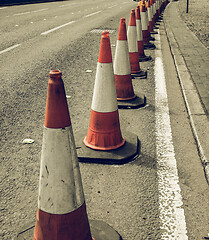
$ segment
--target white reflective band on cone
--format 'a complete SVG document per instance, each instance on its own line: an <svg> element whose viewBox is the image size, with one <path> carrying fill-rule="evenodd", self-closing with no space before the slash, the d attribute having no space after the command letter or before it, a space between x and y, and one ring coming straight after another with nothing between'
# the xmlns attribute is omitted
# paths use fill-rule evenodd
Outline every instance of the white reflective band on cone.
<svg viewBox="0 0 209 240"><path fill-rule="evenodd" d="M115 82L112 63L99 63L98 61L97 65L97 69L94 88L92 103L92 107L91 105L92 110L96 111L97 112L112 112L117 110L118 108L116 93Z"/></svg>
<svg viewBox="0 0 209 240"><path fill-rule="evenodd" d="M74 140L73 134L71 125L62 129L58 129L48 128L44 127L41 160L39 187L38 208L43 211L53 214L63 214L71 212L79 208L84 202L84 197L79 166L77 156Z"/></svg>
<svg viewBox="0 0 209 240"><path fill-rule="evenodd" d="M116 50L115 51L114 68L114 74L119 75L126 75L131 74L130 61L129 57L128 44L127 40L117 40Z"/></svg>
<svg viewBox="0 0 209 240"><path fill-rule="evenodd" d="M152 17L151 8L147 8L148 12L148 21L152 21Z"/></svg>
<svg viewBox="0 0 209 240"><path fill-rule="evenodd" d="M141 16L141 18L142 30L148 30L148 25L147 24L148 20L147 13L145 12L140 12Z"/></svg>
<svg viewBox="0 0 209 240"><path fill-rule="evenodd" d="M141 24L141 20L140 19L136 19L137 34L137 41L143 41L142 28Z"/></svg>
<svg viewBox="0 0 209 240"><path fill-rule="evenodd" d="M128 40L128 44L129 52L138 52L137 36L136 30L136 26L128 26L127 36Z"/></svg>

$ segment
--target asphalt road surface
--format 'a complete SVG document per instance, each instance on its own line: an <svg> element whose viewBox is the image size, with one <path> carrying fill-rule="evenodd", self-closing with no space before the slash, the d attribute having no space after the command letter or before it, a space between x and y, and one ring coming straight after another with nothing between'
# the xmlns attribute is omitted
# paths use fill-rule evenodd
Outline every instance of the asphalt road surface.
<svg viewBox="0 0 209 240"><path fill-rule="evenodd" d="M0 68L1 72L0 97L1 158L0 163L0 239L12 239L26 225L34 222L37 208L38 183L47 87L49 70L61 69L68 101L75 139L81 130L88 128L95 75L102 30L109 30L113 59L114 55L120 18L125 17L128 24L131 9L136 7L138 3L128 0L91 0L87 1L79 0L66 1L4 7L0 8ZM135 92L143 92L147 99L147 104L144 108L132 110L119 109L121 129L136 133L141 143L141 154L128 164L120 165L108 165L80 163L83 184L89 219L103 220L119 232L124 240L155 239L189 239L193 240L208 239L209 227L209 207L208 203L209 195L208 188L194 138L190 126L180 87L164 30L163 21L159 26L159 34L155 36L156 50L146 50L146 54L152 56L153 61L140 63L141 68L148 71L148 79L132 79ZM34 144L22 144L23 140L28 138L33 139Z"/></svg>

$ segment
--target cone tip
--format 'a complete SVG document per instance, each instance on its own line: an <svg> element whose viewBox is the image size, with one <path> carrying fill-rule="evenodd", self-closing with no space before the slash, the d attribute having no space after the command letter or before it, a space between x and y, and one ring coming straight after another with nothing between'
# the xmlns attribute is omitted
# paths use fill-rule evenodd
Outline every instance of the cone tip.
<svg viewBox="0 0 209 240"><path fill-rule="evenodd" d="M103 31L102 34L102 38L109 38L109 32L107 31Z"/></svg>
<svg viewBox="0 0 209 240"><path fill-rule="evenodd" d="M50 78L57 78L62 76L62 72L59 70L51 70L49 73Z"/></svg>
<svg viewBox="0 0 209 240"><path fill-rule="evenodd" d="M125 23L125 18L123 16L121 19L121 23Z"/></svg>

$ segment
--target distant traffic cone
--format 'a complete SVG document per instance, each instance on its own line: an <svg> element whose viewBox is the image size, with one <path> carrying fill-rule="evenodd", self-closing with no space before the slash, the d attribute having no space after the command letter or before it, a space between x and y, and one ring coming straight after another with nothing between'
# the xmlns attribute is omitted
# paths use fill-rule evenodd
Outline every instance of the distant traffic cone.
<svg viewBox="0 0 209 240"><path fill-rule="evenodd" d="M138 46L137 37L136 21L135 14L135 9L132 9L131 12L128 28L127 34L128 40L129 55L131 68L131 73L134 77L135 76L142 78L147 78L147 72L140 69L139 58Z"/></svg>
<svg viewBox="0 0 209 240"><path fill-rule="evenodd" d="M151 23L150 34L158 34L158 32L154 31L155 20L154 19L154 0L150 0L151 15L152 22Z"/></svg>
<svg viewBox="0 0 209 240"><path fill-rule="evenodd" d="M108 240L117 240L121 239L120 235L110 226L102 221L93 220L89 223L87 214L79 166L74 139L69 112L67 104L64 86L61 76L62 72L55 70L49 73L50 76L48 88L44 129L40 173L39 185L38 208L35 227L34 231L33 240L103 240L104 238ZM24 237L24 233L29 230L22 231L23 236L18 235L18 239L29 239Z"/></svg>
<svg viewBox="0 0 209 240"><path fill-rule="evenodd" d="M148 0L147 10L148 12L148 20L149 24L148 25L148 29L150 33L153 31L152 20L152 13L151 4L151 0Z"/></svg>
<svg viewBox="0 0 209 240"><path fill-rule="evenodd" d="M136 21L137 37L138 49L139 57L139 61L142 62L151 60L153 58L150 56L146 56L144 52L144 45L142 31L141 21L140 12L140 8L141 7L137 6L136 11Z"/></svg>
<svg viewBox="0 0 209 240"><path fill-rule="evenodd" d="M39 187L38 208L33 240L86 240L92 240L86 209L82 185L81 178L75 146L73 134L70 117L67 104L64 86L61 76L61 72L56 70L49 73L50 77L48 87L46 110L42 149Z"/></svg>
<svg viewBox="0 0 209 240"><path fill-rule="evenodd" d="M144 45L144 49L154 49L156 48L155 45L149 42L150 34L148 28L148 17L145 1L143 0L140 6L140 10L142 25L142 30Z"/></svg>
<svg viewBox="0 0 209 240"><path fill-rule="evenodd" d="M82 131L76 136L76 143L79 160L85 162L93 162L107 164L121 164L130 160L138 154L139 148L138 149L139 142L137 136L128 132L124 131L124 137L123 139L120 127L118 108L115 83L112 60L109 32L105 30L102 34L98 61L94 88L89 126L87 133ZM83 132L85 136L83 139Z"/></svg>
<svg viewBox="0 0 209 240"><path fill-rule="evenodd" d="M116 46L114 64L114 71L116 90L118 103L118 107L121 108L137 108L145 106L146 102L146 98L144 96L140 97L135 94L133 89L131 73L129 56L127 38L126 27L125 18L121 18L120 23L117 42Z"/></svg>
<svg viewBox="0 0 209 240"><path fill-rule="evenodd" d="M148 27L149 41L155 41L155 37L154 39L151 35L152 30L153 32L152 24L152 20L151 5L150 0L148 0L147 3L147 13L148 19L147 17L148 23L147 21Z"/></svg>

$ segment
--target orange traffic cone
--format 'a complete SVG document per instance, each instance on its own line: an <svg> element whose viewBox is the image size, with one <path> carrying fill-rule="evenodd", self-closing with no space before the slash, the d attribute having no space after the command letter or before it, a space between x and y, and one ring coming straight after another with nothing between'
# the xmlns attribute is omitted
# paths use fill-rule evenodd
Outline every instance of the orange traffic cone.
<svg viewBox="0 0 209 240"><path fill-rule="evenodd" d="M125 141L122 136L120 128L119 120L118 107L117 103L115 87L113 71L111 50L110 45L109 32L106 31L102 33L102 37L98 62L96 78L95 82L91 113L90 122L88 131L87 135L84 140L84 144L88 147L98 150L109 150L116 149L124 145ZM99 80L100 76L104 80L102 81ZM102 104L106 99L106 105Z"/></svg>
<svg viewBox="0 0 209 240"><path fill-rule="evenodd" d="M143 0L140 7L140 11L142 24L142 32L144 45L144 49L155 49L156 47L155 45L149 42L150 34L148 28L148 17L146 5L144 0Z"/></svg>
<svg viewBox="0 0 209 240"><path fill-rule="evenodd" d="M150 56L146 56L144 52L144 45L142 31L141 21L140 12L140 8L141 7L137 6L136 11L136 21L137 37L138 48L139 56L139 61L142 62L151 60L153 58Z"/></svg>
<svg viewBox="0 0 209 240"><path fill-rule="evenodd" d="M136 21L135 14L135 9L132 9L131 12L128 28L127 34L128 40L129 54L131 69L131 73L134 77L135 76L142 78L147 78L147 72L140 69L139 58L138 46L137 39Z"/></svg>
<svg viewBox="0 0 209 240"><path fill-rule="evenodd" d="M86 209L79 167L76 152L72 128L66 98L64 86L61 76L62 75L60 71L55 70L49 73L50 77L48 87L46 110L42 149L39 187L38 208L33 240L71 240L92 240Z"/></svg>
<svg viewBox="0 0 209 240"><path fill-rule="evenodd" d="M36 222L34 231L33 240L103 240L104 238L108 240L117 240L121 239L120 235L110 226L102 221L93 220L89 223L87 214L79 166L76 150L71 122L66 99L64 85L62 80L60 71L55 70L50 72L50 77L48 85L48 90L46 108L45 124L44 129L40 172L39 187L38 208ZM28 239L28 233L26 238L18 234L18 239ZM23 234L29 230L22 231Z"/></svg>
<svg viewBox="0 0 209 240"><path fill-rule="evenodd" d="M126 27L125 18L121 18L120 23L117 42L116 47L114 63L114 71L116 90L118 103L118 107L121 108L137 108L145 106L146 99L144 96L141 98L136 95L133 88L132 81L131 73L129 56L127 38Z"/></svg>
<svg viewBox="0 0 209 240"><path fill-rule="evenodd" d="M155 32L154 29L155 21L154 16L155 8L154 4L154 0L150 0L150 6L151 12L150 10L151 14L151 16L152 22L151 20L150 34L158 34L158 32Z"/></svg>
<svg viewBox="0 0 209 240"><path fill-rule="evenodd" d="M101 42L96 74L91 110L90 122L87 134L83 141L83 132L77 135L77 144L76 142L78 156L81 162L94 162L108 164L113 164L115 163L120 164L131 160L138 152L138 138L132 134L125 132L125 136L123 139L120 126L116 91L112 60L109 32L105 30L102 34ZM129 142L133 144L131 148Z"/></svg>

